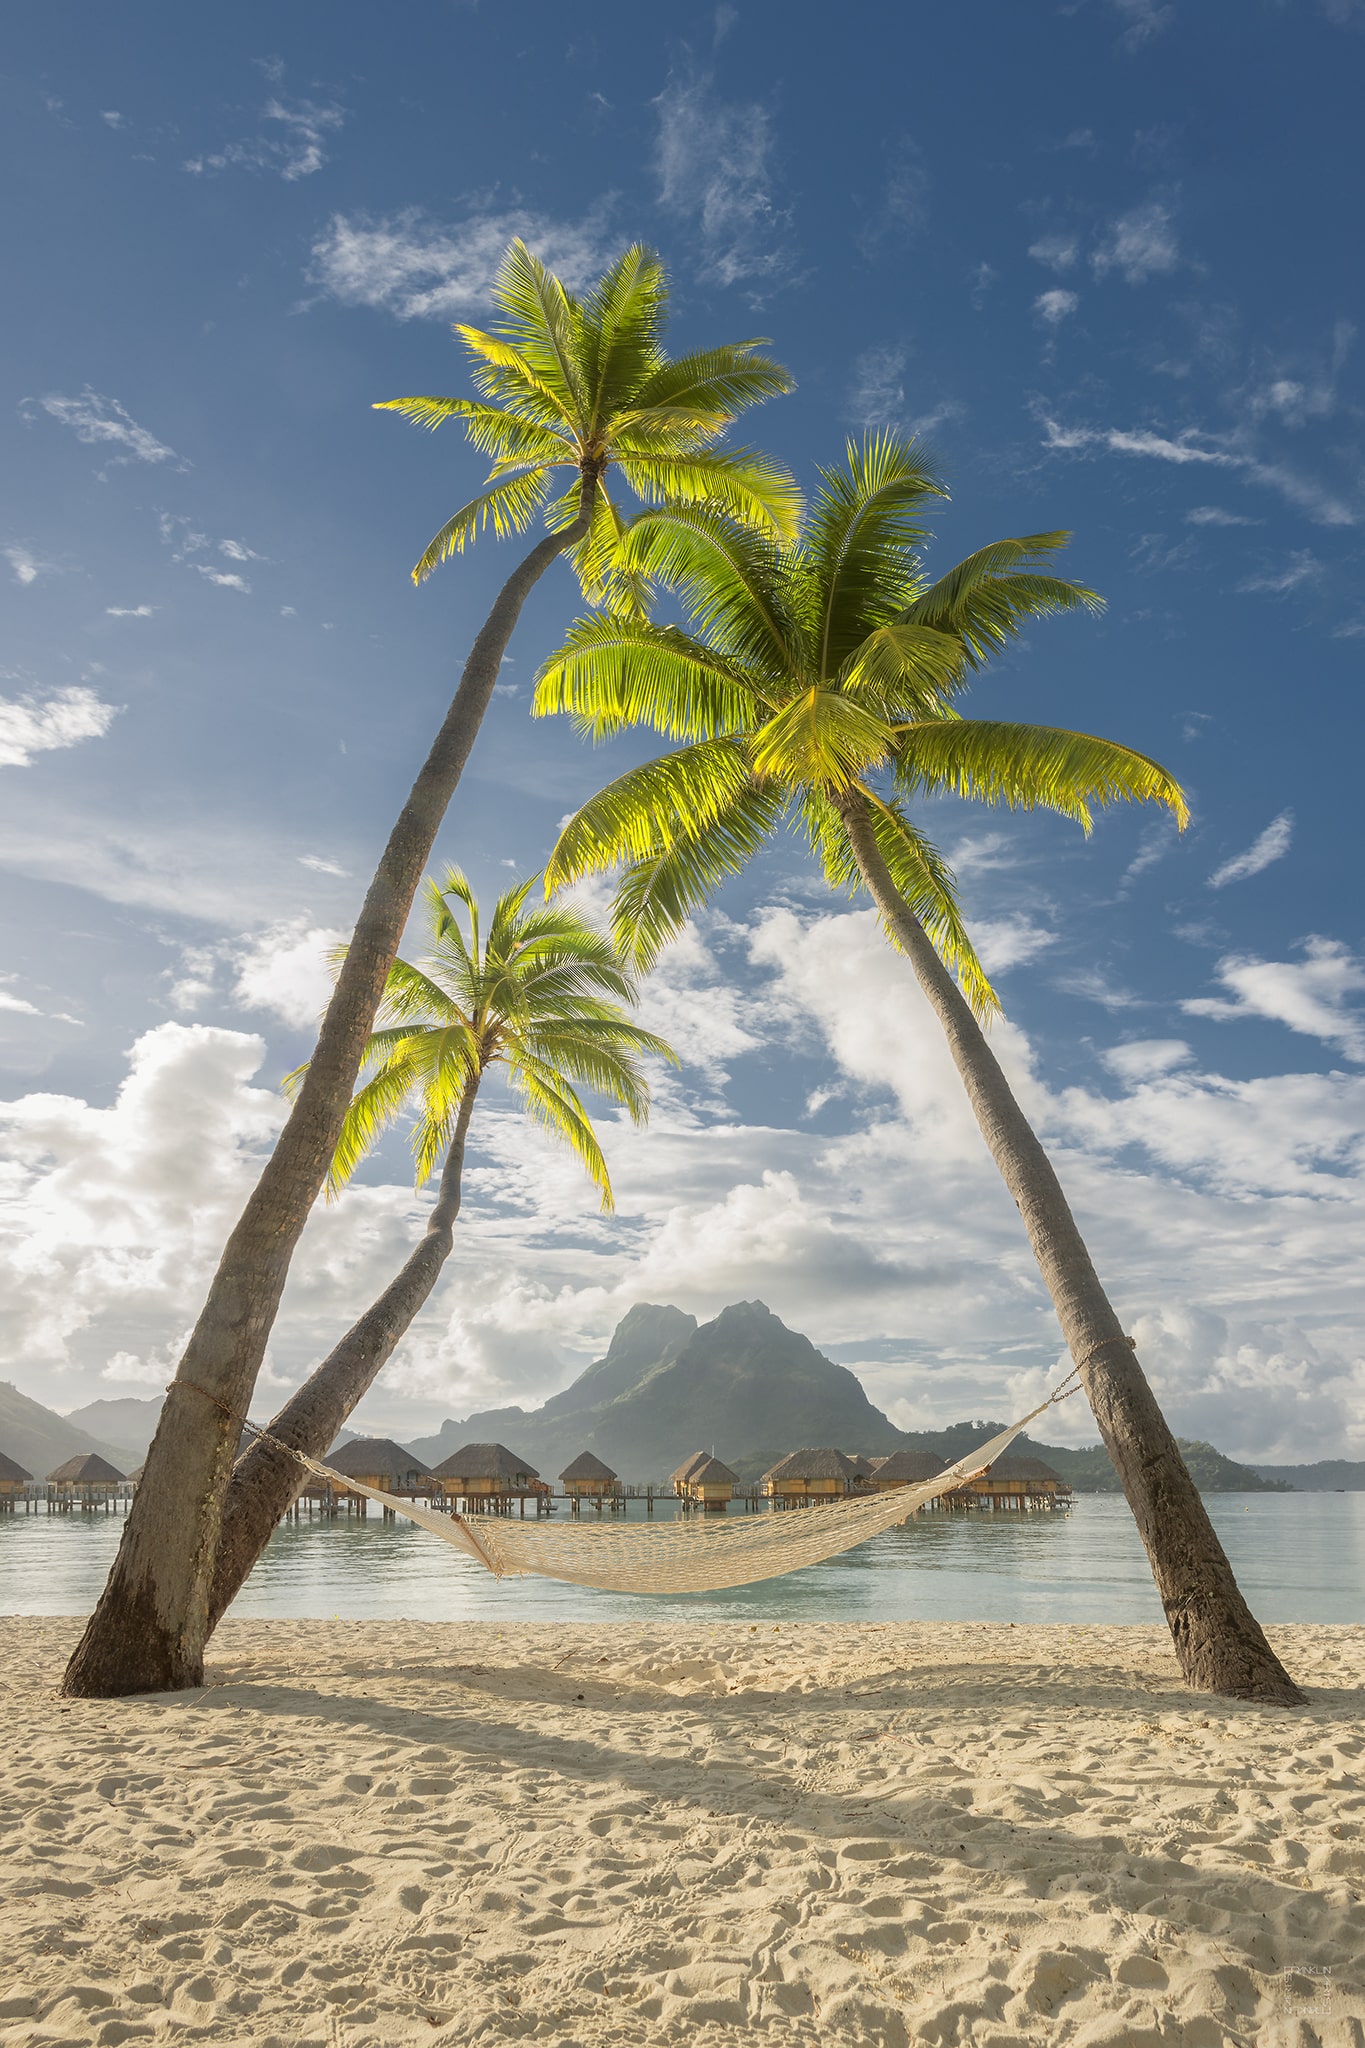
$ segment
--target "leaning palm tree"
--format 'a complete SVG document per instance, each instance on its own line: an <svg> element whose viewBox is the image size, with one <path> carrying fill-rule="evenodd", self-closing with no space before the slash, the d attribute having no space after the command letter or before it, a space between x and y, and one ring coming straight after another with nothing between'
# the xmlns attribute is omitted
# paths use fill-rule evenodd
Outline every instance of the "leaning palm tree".
<svg viewBox="0 0 1365 2048"><path fill-rule="evenodd" d="M1019 809L1048 808L1090 827L1093 808L1122 800L1157 801L1185 823L1184 795L1160 765L1122 745L1071 731L963 717L958 703L970 677L1034 618L1100 604L1094 593L1053 573L1064 533L997 541L932 581L922 567L923 510L944 488L923 452L890 434L849 449L845 467L827 473L801 537L788 544L755 535L717 506L641 514L624 552L632 576L668 584L692 614L691 631L606 612L583 620L538 676L537 712L568 711L597 738L640 723L683 743L676 751L624 774L567 823L546 872L550 885L624 863L614 909L616 939L641 965L787 821L803 834L833 885L866 890L940 1020L985 1140L1020 1211L1069 1348L1143 1537L1185 1675L1197 1687L1271 1701L1299 1698L1246 1605L1180 1453L1097 1275L1052 1166L1017 1103L980 1025L999 1007L964 926L950 870L910 810L917 800L947 793Z"/></svg>
<svg viewBox="0 0 1365 2048"><path fill-rule="evenodd" d="M798 516L796 486L776 465L751 451L719 445L738 412L791 386L791 378L752 339L669 360L663 348L668 290L659 258L640 245L627 250L589 291L576 297L517 241L506 255L492 294L503 317L491 333L460 327L479 397L386 400L428 427L450 419L493 461L486 489L447 522L413 571L419 582L440 559L464 549L490 524L497 535L524 532L543 509L548 530L505 582L468 656L454 700L379 861L292 1112L231 1236L175 1377L108 1584L68 1667L63 1688L70 1695L103 1696L199 1683L209 1582L240 1417L250 1398L296 1244L329 1169L364 1049L423 869L487 708L512 631L529 591L557 556L569 549L591 595L608 588L629 603L612 559L620 512L604 480L612 469L645 501L717 499L738 515L784 533ZM550 497L557 474L568 488Z"/></svg>
<svg viewBox="0 0 1365 2048"><path fill-rule="evenodd" d="M465 877L452 868L425 889L429 951L416 965L397 958L390 971L379 1027L370 1037L362 1061L363 1082L349 1105L329 1175L329 1194L338 1194L381 1133L414 1104L411 1134L419 1188L441 1167L437 1190L421 1240L393 1279L270 1423L271 1444L259 1439L237 1460L228 1493L209 1604L209 1632L235 1597L304 1480L301 1469L279 1442L314 1458L322 1457L426 1302L452 1249L468 1131L481 1084L499 1066L527 1114L578 1158L609 1212L613 1198L608 1169L579 1087L623 1107L638 1126L648 1118L649 1090L642 1063L646 1055L674 1059L666 1042L629 1020L623 1007L636 1001L636 983L609 940L571 906L526 907L536 877L504 893L496 903L486 936L481 938L478 905ZM296 1092L307 1070L301 1067L285 1083Z"/></svg>

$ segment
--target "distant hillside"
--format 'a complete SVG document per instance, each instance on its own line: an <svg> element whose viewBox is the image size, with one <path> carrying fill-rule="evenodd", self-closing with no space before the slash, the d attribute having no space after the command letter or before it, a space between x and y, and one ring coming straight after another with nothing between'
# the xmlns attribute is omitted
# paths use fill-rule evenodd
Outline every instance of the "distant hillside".
<svg viewBox="0 0 1365 2048"><path fill-rule="evenodd" d="M1016 1454L1032 1453L1044 1459L1080 1493L1121 1493L1119 1477L1102 1443L1078 1449L1041 1443L1025 1434L1016 1440ZM1200 1493L1228 1491L1291 1491L1293 1482L1267 1479L1258 1469L1235 1462L1205 1442L1176 1439ZM932 1450L953 1463L1009 1425L999 1421L961 1422L939 1432L918 1432L910 1440L915 1447ZM1287 1474L1297 1468L1283 1468Z"/></svg>
<svg viewBox="0 0 1365 2048"><path fill-rule="evenodd" d="M832 1445L869 1455L905 1447L929 1449L953 1463L1007 1426L999 1421L964 1421L936 1432L901 1432L869 1399L856 1375L821 1355L806 1337L790 1330L760 1302L734 1304L704 1326L674 1306L638 1303L619 1324L606 1354L537 1410L509 1407L446 1420L436 1435L413 1439L410 1448L433 1465L467 1441L502 1441L552 1481L575 1454L590 1449L633 1484L662 1480L693 1451L714 1447L741 1479L752 1480L785 1453L807 1445ZM1201 1492L1283 1490L1294 1468L1272 1478L1226 1457L1208 1444L1182 1440L1181 1447ZM1017 1450L1042 1457L1080 1492L1119 1492L1118 1477L1102 1445L1076 1450L1024 1437Z"/></svg>
<svg viewBox="0 0 1365 2048"><path fill-rule="evenodd" d="M539 1410L501 1409L445 1422L437 1436L415 1440L411 1446L425 1461L438 1462L465 1441L502 1440L553 1479L577 1452L590 1449L629 1481L661 1480L693 1451L713 1445L740 1477L755 1476L789 1450L808 1444L838 1444L866 1452L891 1451L907 1440L871 1402L856 1375L826 1358L803 1336L790 1330L760 1302L731 1305L703 1327L674 1307L637 1304L618 1327L607 1354Z"/></svg>
<svg viewBox="0 0 1365 2048"><path fill-rule="evenodd" d="M1326 1460L1307 1465L1289 1466L1258 1465L1253 1468L1263 1479L1285 1483L1298 1490L1311 1491L1365 1491L1365 1461Z"/></svg>
<svg viewBox="0 0 1365 2048"><path fill-rule="evenodd" d="M164 1393L145 1398L100 1399L68 1412L65 1419L70 1424L105 1440L122 1444L132 1453L134 1466L142 1463L156 1429L164 1399Z"/></svg>
<svg viewBox="0 0 1365 2048"><path fill-rule="evenodd" d="M124 1473L141 1461L141 1452L134 1456L131 1447L96 1435L19 1392L12 1384L0 1381L0 1448L40 1480L72 1456L94 1450Z"/></svg>

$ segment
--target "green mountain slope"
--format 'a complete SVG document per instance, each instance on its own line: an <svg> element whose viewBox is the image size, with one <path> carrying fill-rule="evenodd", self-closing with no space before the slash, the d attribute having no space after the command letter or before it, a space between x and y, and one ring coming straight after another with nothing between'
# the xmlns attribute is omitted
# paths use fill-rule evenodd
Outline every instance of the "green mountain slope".
<svg viewBox="0 0 1365 2048"><path fill-rule="evenodd" d="M141 1461L141 1451L134 1455L132 1448L97 1436L18 1391L12 1384L0 1381L0 1448L39 1480L72 1456L91 1451L97 1452L124 1474Z"/></svg>
<svg viewBox="0 0 1365 2048"><path fill-rule="evenodd" d="M1326 1460L1311 1464L1294 1466L1258 1465L1252 1468L1263 1479L1288 1483L1294 1490L1313 1491L1365 1491L1365 1461Z"/></svg>

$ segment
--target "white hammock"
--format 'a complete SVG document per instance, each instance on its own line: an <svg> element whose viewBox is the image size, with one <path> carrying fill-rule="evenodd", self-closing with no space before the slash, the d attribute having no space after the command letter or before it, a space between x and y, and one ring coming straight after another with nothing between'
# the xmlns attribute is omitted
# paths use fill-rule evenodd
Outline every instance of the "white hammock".
<svg viewBox="0 0 1365 2048"><path fill-rule="evenodd" d="M757 1582L830 1558L909 1518L919 1506L983 1474L1035 1417L1063 1396L1061 1388L1035 1410L932 1479L815 1507L729 1519L702 1514L653 1525L554 1523L440 1511L393 1496L296 1452L290 1454L311 1473L337 1489L361 1495L410 1520L479 1561L498 1578L533 1574L602 1590L649 1594L717 1591Z"/></svg>

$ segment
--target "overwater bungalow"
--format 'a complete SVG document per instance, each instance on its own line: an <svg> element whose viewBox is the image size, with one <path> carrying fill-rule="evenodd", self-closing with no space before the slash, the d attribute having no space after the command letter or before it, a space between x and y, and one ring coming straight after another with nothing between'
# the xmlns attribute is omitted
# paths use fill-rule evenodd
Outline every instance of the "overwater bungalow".
<svg viewBox="0 0 1365 2048"><path fill-rule="evenodd" d="M726 1512L738 1481L737 1475L717 1457L708 1454L700 1464L694 1466L686 1483L685 1497L690 1504L709 1512Z"/></svg>
<svg viewBox="0 0 1365 2048"><path fill-rule="evenodd" d="M15 1499L24 1496L26 1487L32 1482L32 1476L24 1467L4 1453L0 1451L0 1512L13 1512Z"/></svg>
<svg viewBox="0 0 1365 2048"><path fill-rule="evenodd" d="M670 1474L669 1481L675 1495L681 1498L688 1498L687 1490L691 1478L714 1454L703 1450L693 1454Z"/></svg>
<svg viewBox="0 0 1365 2048"><path fill-rule="evenodd" d="M947 1468L945 1461L934 1452L904 1448L875 1461L869 1483L873 1490L888 1490L894 1487L922 1483L936 1477Z"/></svg>
<svg viewBox="0 0 1365 2048"><path fill-rule="evenodd" d="M368 1486L393 1495L410 1498L429 1495L433 1491L431 1470L413 1453L389 1438L353 1438L330 1454L327 1461L331 1468ZM338 1498L354 1500L363 1514L368 1504L364 1495L351 1495L341 1489L335 1489Z"/></svg>
<svg viewBox="0 0 1365 2048"><path fill-rule="evenodd" d="M1006 1455L997 1460L985 1473L946 1497L950 1505L992 1510L1021 1512L1070 1508L1074 1492L1069 1482L1041 1459L1028 1455Z"/></svg>
<svg viewBox="0 0 1365 2048"><path fill-rule="evenodd" d="M469 1506L505 1510L512 1499L535 1498L539 1503L550 1491L533 1466L499 1443L478 1443L462 1446L435 1467L432 1476L439 1481L448 1501L463 1499Z"/></svg>
<svg viewBox="0 0 1365 2048"><path fill-rule="evenodd" d="M874 1473L874 1461L859 1454L845 1454L852 1469L853 1483L860 1488L865 1487Z"/></svg>
<svg viewBox="0 0 1365 2048"><path fill-rule="evenodd" d="M617 1493L620 1483L617 1474L600 1459L587 1450L579 1455L558 1475L566 1493L575 1500L588 1499L600 1500Z"/></svg>
<svg viewBox="0 0 1365 2048"><path fill-rule="evenodd" d="M126 1484L126 1477L98 1453L77 1454L65 1461L47 1476L47 1484L57 1495L61 1506L71 1506L79 1503L84 1509L100 1505L108 1506L117 1498L119 1488Z"/></svg>
<svg viewBox="0 0 1365 2048"><path fill-rule="evenodd" d="M852 1490L856 1476L854 1461L834 1447L805 1448L789 1455L762 1477L761 1488L766 1496L781 1505L795 1505L844 1497Z"/></svg>

